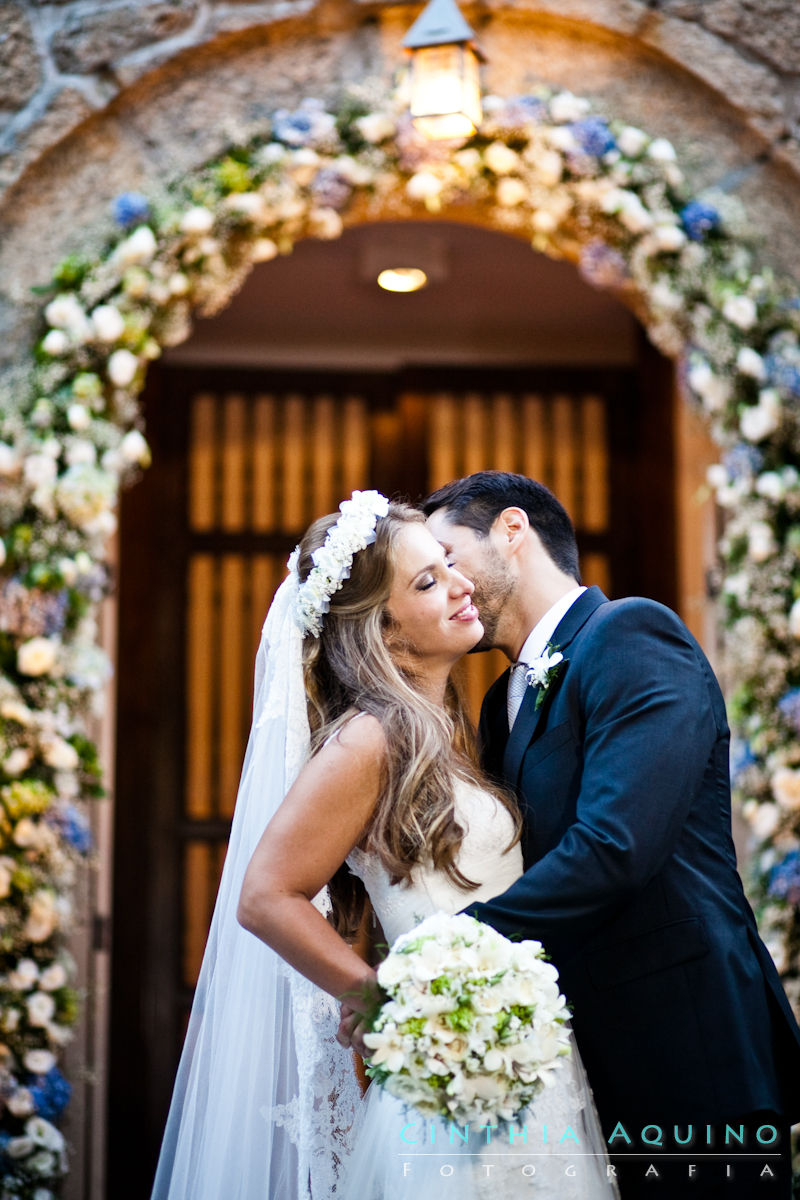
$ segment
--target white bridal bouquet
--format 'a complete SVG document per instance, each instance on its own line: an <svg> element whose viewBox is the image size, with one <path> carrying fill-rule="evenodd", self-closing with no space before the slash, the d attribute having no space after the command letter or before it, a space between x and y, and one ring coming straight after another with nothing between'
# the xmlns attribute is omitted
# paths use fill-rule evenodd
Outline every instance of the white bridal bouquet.
<svg viewBox="0 0 800 1200"><path fill-rule="evenodd" d="M557 969L545 960L541 943L533 941L512 942L473 917L438 913L427 918L413 930L398 938L378 970L378 982L389 996L372 1019L364 1041L371 1050L367 1073L394 1095L425 1114L438 1115L463 1125L478 1120L512 1121L552 1079L561 1059L570 1053L567 1004L559 991Z"/></svg>

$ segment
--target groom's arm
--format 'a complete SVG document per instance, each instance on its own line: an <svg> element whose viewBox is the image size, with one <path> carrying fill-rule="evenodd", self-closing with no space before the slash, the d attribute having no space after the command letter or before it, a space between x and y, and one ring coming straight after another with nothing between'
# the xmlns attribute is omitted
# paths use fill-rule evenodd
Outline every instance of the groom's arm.
<svg viewBox="0 0 800 1200"><path fill-rule="evenodd" d="M563 940L570 949L598 928L624 904L631 901L660 870L675 847L707 771L713 771L712 750L726 729L716 727L710 689L713 685L683 625L669 611L646 602L633 601L599 614L578 680L578 700L584 725L583 766L575 820L556 847L534 864L505 893L487 902L468 906L467 910L508 936L536 936L557 956Z"/></svg>

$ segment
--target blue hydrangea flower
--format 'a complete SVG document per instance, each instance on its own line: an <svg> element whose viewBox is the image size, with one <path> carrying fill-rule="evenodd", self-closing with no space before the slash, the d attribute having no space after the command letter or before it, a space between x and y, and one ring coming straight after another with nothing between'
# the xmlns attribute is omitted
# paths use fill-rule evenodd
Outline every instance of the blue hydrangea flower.
<svg viewBox="0 0 800 1200"><path fill-rule="evenodd" d="M778 708L780 712L789 723L794 727L797 732L800 732L800 687L794 687L787 691L781 698L778 704Z"/></svg>
<svg viewBox="0 0 800 1200"><path fill-rule="evenodd" d="M778 354L768 354L765 358L765 365L769 382L774 386L789 392L793 396L800 397L800 367Z"/></svg>
<svg viewBox="0 0 800 1200"><path fill-rule="evenodd" d="M66 842L82 855L87 855L93 848L93 839L89 823L85 816L72 804L67 804L53 810L47 815L51 824L55 826Z"/></svg>
<svg viewBox="0 0 800 1200"><path fill-rule="evenodd" d="M710 205L699 201L690 201L681 211L680 215L683 227L690 240L698 242L705 240L708 234L719 229L721 222L720 213Z"/></svg>
<svg viewBox="0 0 800 1200"><path fill-rule="evenodd" d="M579 272L588 282L600 288L611 288L621 285L627 278L628 274L626 261L620 252L599 240L592 240L581 249L579 261Z"/></svg>
<svg viewBox="0 0 800 1200"><path fill-rule="evenodd" d="M730 771L731 781L735 782L742 773L757 761L748 742L740 738L733 737L730 744Z"/></svg>
<svg viewBox="0 0 800 1200"><path fill-rule="evenodd" d="M311 186L311 190L317 203L321 206L328 207L341 211L348 203L352 190L352 185L337 171L333 168L324 168L316 174Z"/></svg>
<svg viewBox="0 0 800 1200"><path fill-rule="evenodd" d="M136 192L125 192L117 196L113 201L112 208L114 219L122 228L127 229L146 220L150 213L150 205L146 196Z"/></svg>
<svg viewBox="0 0 800 1200"><path fill-rule="evenodd" d="M763 455L755 446L743 442L738 444L725 454L723 458L723 463L729 475L732 480L748 479L759 473L763 465L764 460Z"/></svg>
<svg viewBox="0 0 800 1200"><path fill-rule="evenodd" d="M570 125L569 128L584 153L592 156L599 157L616 148L617 143L604 118L597 116L589 116Z"/></svg>
<svg viewBox="0 0 800 1200"><path fill-rule="evenodd" d="M69 1102L72 1092L71 1086L61 1073L57 1067L53 1067L46 1075L34 1076L30 1085L30 1090L37 1114L47 1120L52 1120L61 1114Z"/></svg>
<svg viewBox="0 0 800 1200"><path fill-rule="evenodd" d="M770 874L770 881L768 889L770 895L794 905L800 904L800 850L794 850L789 853L784 860L773 868Z"/></svg>
<svg viewBox="0 0 800 1200"><path fill-rule="evenodd" d="M539 122L547 117L547 104L536 96L522 95L509 98L502 109L492 115L492 119L503 128L513 129L522 127L533 120Z"/></svg>

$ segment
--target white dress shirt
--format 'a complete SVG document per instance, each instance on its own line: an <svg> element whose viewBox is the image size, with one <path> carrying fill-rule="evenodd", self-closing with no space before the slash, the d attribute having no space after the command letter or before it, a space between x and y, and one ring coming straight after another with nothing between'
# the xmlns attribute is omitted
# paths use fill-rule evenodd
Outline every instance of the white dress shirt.
<svg viewBox="0 0 800 1200"><path fill-rule="evenodd" d="M543 654L559 623L580 595L587 590L585 586L577 586L560 598L542 617L525 640L519 655L519 661L531 664Z"/></svg>
<svg viewBox="0 0 800 1200"><path fill-rule="evenodd" d="M509 729L513 726L520 709L526 686L525 666L531 664L543 654L559 623L575 601L587 589L583 586L578 586L561 597L544 615L531 632L523 645L518 662L513 666L509 680L506 705Z"/></svg>

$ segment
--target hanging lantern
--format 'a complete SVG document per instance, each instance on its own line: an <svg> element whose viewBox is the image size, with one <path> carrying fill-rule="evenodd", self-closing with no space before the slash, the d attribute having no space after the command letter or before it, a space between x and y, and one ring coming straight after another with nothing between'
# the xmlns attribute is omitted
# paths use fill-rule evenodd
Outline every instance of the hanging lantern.
<svg viewBox="0 0 800 1200"><path fill-rule="evenodd" d="M403 46L411 53L410 90L410 110L414 125L430 139L465 139L475 132L482 118L479 70L484 57L475 43L475 35L453 0L431 0L403 39Z"/></svg>

